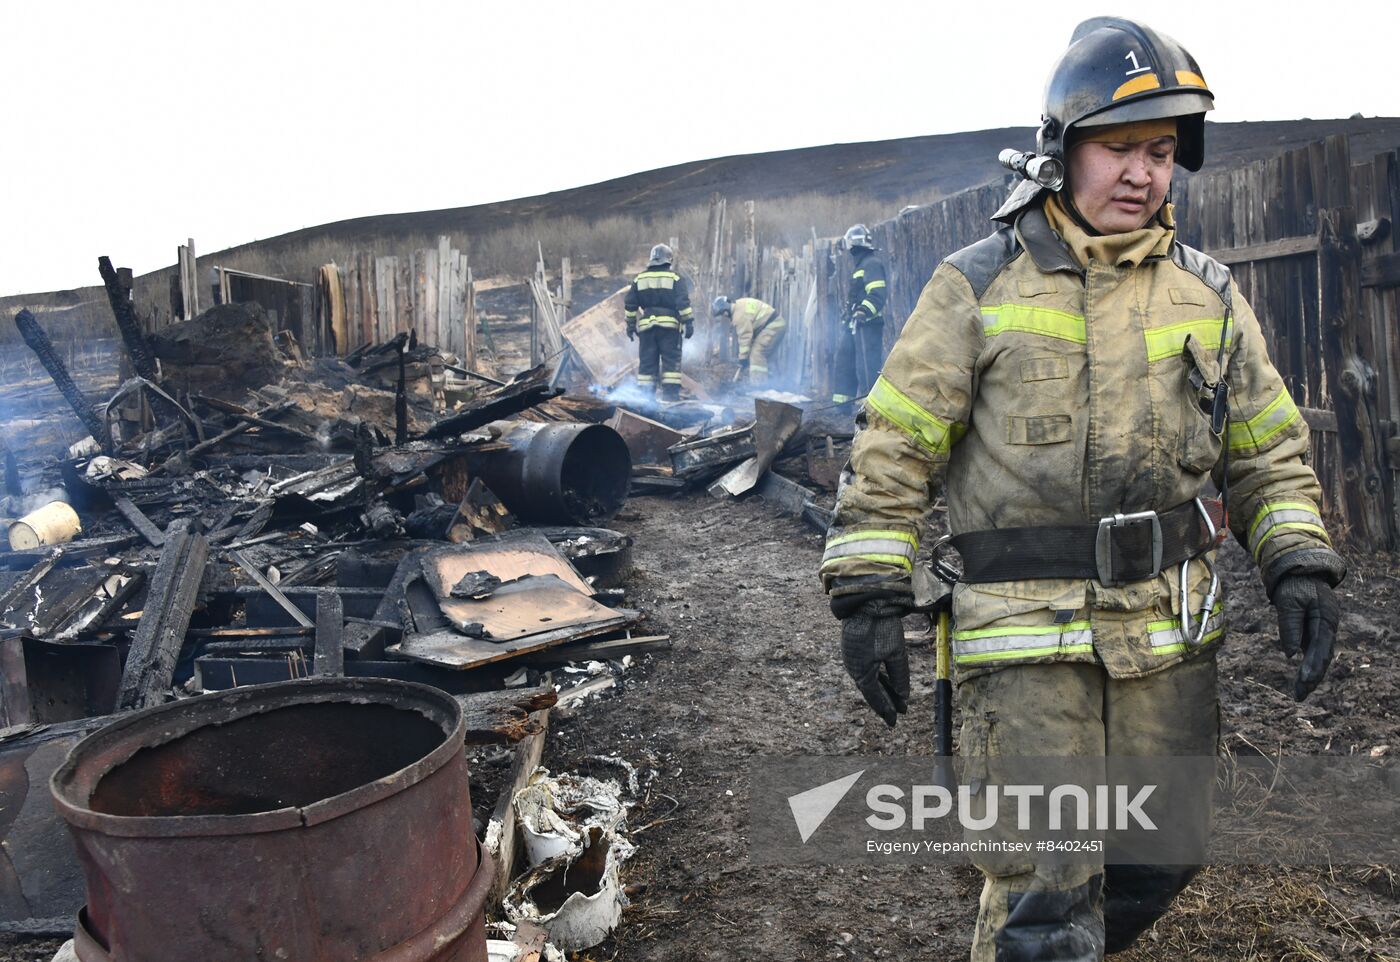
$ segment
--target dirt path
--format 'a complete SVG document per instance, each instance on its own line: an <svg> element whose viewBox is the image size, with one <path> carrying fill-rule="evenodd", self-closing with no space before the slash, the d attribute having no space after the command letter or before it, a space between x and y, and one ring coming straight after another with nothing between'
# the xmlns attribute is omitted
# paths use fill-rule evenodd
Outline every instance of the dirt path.
<svg viewBox="0 0 1400 962"><path fill-rule="evenodd" d="M748 761L762 755L930 753L932 652L916 648L914 698L910 715L892 734L866 710L838 663L835 626L815 581L822 540L795 519L776 516L758 500L721 503L701 494L677 500L635 499L613 525L634 535L637 572L629 586L630 602L649 611L655 629L673 634L674 653L648 659L625 677L620 691L554 723L544 762L554 768L586 767L586 754L613 753L661 772L631 824L645 827L624 875L637 891L616 937L586 957L625 960L966 959L981 878L970 868L921 867L769 869L748 866ZM1393 559L1360 567L1345 587L1342 644L1328 683L1303 707L1281 693L1291 687L1291 670L1273 647L1274 618L1243 555L1233 549L1227 562L1233 632L1222 661L1226 745L1296 753L1357 753L1388 742L1400 752L1395 599L1400 590ZM1207 869L1139 947L1115 958L1136 962L1167 959L1275 962L1400 959L1400 883L1392 866L1337 870Z"/></svg>

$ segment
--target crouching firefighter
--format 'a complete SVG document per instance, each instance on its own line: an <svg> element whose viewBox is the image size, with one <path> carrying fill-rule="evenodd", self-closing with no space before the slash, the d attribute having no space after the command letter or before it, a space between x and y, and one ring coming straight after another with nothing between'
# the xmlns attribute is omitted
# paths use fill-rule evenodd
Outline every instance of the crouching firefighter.
<svg viewBox="0 0 1400 962"><path fill-rule="evenodd" d="M681 385L682 328L687 339L693 336L693 314L686 281L672 269L673 253L668 244L657 244L651 249L647 269L635 277L625 296L624 307L628 339L639 341L638 385L645 390L655 391L659 382L661 400L679 401Z"/></svg>
<svg viewBox="0 0 1400 962"><path fill-rule="evenodd" d="M820 573L841 628L842 661L871 707L891 726L907 707L910 677L900 618L912 607L910 575L931 493L942 483L963 575L953 595L952 651L961 716L959 753L965 757L1215 756L1217 744L1217 654L1226 630L1214 560L1222 520L1256 562L1277 617L1283 652L1301 656L1293 693L1301 701L1324 679L1340 614L1333 590L1346 573L1319 516L1320 485L1305 460L1309 431L1268 355L1259 323L1225 266L1179 242L1167 196L1175 163L1193 172L1203 165L1204 116L1214 102L1200 68L1181 44L1135 21L1098 17L1078 25L1048 84L1036 155L1013 155L1008 164L1027 176L995 216L996 233L948 257L934 272L863 407ZM1171 865L997 863L978 855L985 880L972 950L976 962L1091 961L1127 947L1158 918L1197 870ZM1209 831L1209 778L1194 800ZM1228 512L1201 498L1212 481Z"/></svg>
<svg viewBox="0 0 1400 962"><path fill-rule="evenodd" d="M767 383L773 358L785 332L786 322L774 307L757 298L743 297L732 300L723 294L714 299L711 306L711 316L716 318L724 317L732 322L736 334L740 376L746 376L750 386L761 387Z"/></svg>

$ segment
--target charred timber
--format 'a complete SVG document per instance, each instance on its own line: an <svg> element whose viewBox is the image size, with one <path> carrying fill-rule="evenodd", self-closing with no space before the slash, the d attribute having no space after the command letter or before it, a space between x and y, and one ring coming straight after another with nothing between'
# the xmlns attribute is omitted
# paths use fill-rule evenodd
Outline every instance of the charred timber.
<svg viewBox="0 0 1400 962"><path fill-rule="evenodd" d="M493 421L503 419L528 409L561 394L563 390L549 386L547 367L539 366L519 375L504 387L491 393L462 411L440 420L420 436L426 439L450 438L481 427Z"/></svg>
<svg viewBox="0 0 1400 962"><path fill-rule="evenodd" d="M155 360L140 325L132 299L132 278L130 268L115 269L109 257L102 255L99 259L99 269L114 317L136 374L141 377L153 382L157 381L157 370Z"/></svg>
<svg viewBox="0 0 1400 962"><path fill-rule="evenodd" d="M23 309L15 317L15 323L25 342L34 352L66 400L92 436L107 454L112 454L112 441L105 425L74 382L43 328L29 310Z"/></svg>
<svg viewBox="0 0 1400 962"><path fill-rule="evenodd" d="M161 705L170 686L196 601L207 558L208 543L204 536L194 530L189 520L182 519L173 523L166 535L166 543L154 573L141 618L136 630L121 681L119 707L123 709L139 709Z"/></svg>

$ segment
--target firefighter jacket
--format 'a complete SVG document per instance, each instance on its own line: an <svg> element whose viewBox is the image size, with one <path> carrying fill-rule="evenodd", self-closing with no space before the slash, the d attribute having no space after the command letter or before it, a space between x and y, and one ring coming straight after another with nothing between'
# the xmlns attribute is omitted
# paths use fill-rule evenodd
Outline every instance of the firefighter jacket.
<svg viewBox="0 0 1400 962"><path fill-rule="evenodd" d="M758 333L771 325L785 326L785 322L778 314L777 309L756 298L738 298L731 303L731 317L738 343L738 355L741 359L749 357L754 338Z"/></svg>
<svg viewBox="0 0 1400 962"><path fill-rule="evenodd" d="M1197 496L1212 476L1218 487L1228 462L1230 529L1259 566L1269 593L1286 573L1320 574L1336 585L1345 573L1319 517L1320 486L1306 459L1309 430L1269 358L1258 321L1223 265L1175 240L1169 204L1150 226L1129 234L1090 238L1060 210L1054 197L1017 213L1014 224L948 257L933 273L867 399L840 492L821 570L824 587L834 596L905 592L932 492L944 483L952 534L1006 527L1097 523L1108 515L1174 508ZM1062 661L1101 663L1114 678L1149 674L1180 662L1223 636L1222 605L1202 613L1214 551L1189 563L1186 576L1193 627L1206 618L1206 632L1198 644L1182 636L1178 569L1114 588L1094 580L1057 578L957 585L954 595L953 660L961 678L1014 664ZM1218 382L1217 350L1224 325L1230 395L1226 430L1215 434L1196 385Z"/></svg>
<svg viewBox="0 0 1400 962"><path fill-rule="evenodd" d="M883 321L883 311L887 296L887 275L882 261L870 249L858 248L853 251L854 267L849 281L846 302L846 316L848 321L853 321L856 311L862 312L868 321Z"/></svg>
<svg viewBox="0 0 1400 962"><path fill-rule="evenodd" d="M667 264L641 272L636 276L625 295L624 308L628 326L642 332L654 326L677 329L694 319L686 281Z"/></svg>

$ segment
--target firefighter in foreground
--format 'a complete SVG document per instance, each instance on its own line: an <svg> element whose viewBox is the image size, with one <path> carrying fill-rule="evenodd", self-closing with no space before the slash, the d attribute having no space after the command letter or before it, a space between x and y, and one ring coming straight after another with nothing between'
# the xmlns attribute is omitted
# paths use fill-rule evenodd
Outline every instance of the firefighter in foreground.
<svg viewBox="0 0 1400 962"><path fill-rule="evenodd" d="M628 339L639 341L638 385L654 392L659 382L661 400L679 402L681 383L682 328L686 339L693 337L693 314L686 281L672 269L673 252L667 244L657 244L651 250L646 270L635 277L625 296L625 319Z"/></svg>
<svg viewBox="0 0 1400 962"><path fill-rule="evenodd" d="M949 522L965 571L953 597L953 652L962 717L959 751L966 757L1215 756L1218 736L1216 655L1225 632L1213 571L1216 537L1199 496L1212 478L1228 508L1229 529L1255 560L1277 615L1282 650L1301 657L1293 694L1301 701L1324 679L1340 614L1333 590L1346 572L1318 516L1320 485L1305 460L1309 431L1267 354L1259 323L1224 266L1177 241L1168 193L1174 162L1193 172L1204 163L1204 115L1214 104L1199 67L1180 44L1134 21L1100 17L1080 24L1049 81L1037 156L1018 158L1026 179L997 214L995 234L948 257L934 272L866 402L822 562L822 579L842 628L842 660L870 705L891 727L907 706L910 677L900 618L911 606L910 574L933 486L945 485ZM985 879L971 957L982 962L1099 959L1132 943L1187 884L1196 869L1180 866L1011 864L977 856Z"/></svg>
<svg viewBox="0 0 1400 962"><path fill-rule="evenodd" d="M724 317L732 323L737 337L740 374L746 377L750 387L762 387L767 383L773 358L786 330L786 322L774 307L757 298L747 297L732 300L721 294L711 304L711 317Z"/></svg>
<svg viewBox="0 0 1400 962"><path fill-rule="evenodd" d="M847 288L845 315L838 337L834 362L834 385L832 401L848 411L853 408L853 401L869 392L879 373L883 356L884 307L887 296L887 278L884 264L876 254L873 237L865 225L857 224L848 229L843 238L843 244L850 252L853 265Z"/></svg>

